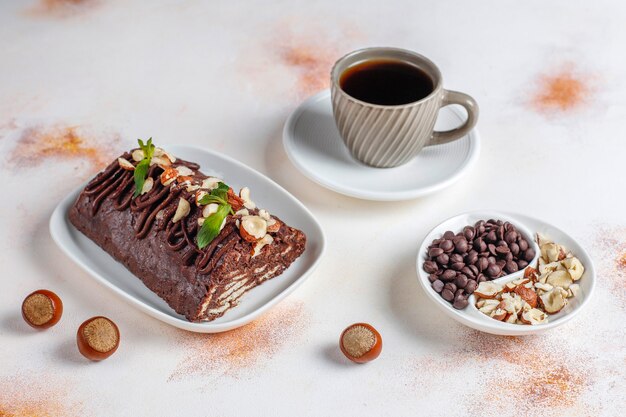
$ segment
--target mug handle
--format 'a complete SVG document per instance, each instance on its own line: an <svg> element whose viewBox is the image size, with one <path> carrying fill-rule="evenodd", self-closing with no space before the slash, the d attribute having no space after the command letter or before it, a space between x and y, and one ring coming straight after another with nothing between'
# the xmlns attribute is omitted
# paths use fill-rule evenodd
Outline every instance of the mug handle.
<svg viewBox="0 0 626 417"><path fill-rule="evenodd" d="M460 92L449 90L444 90L442 101L440 108L453 104L458 104L464 107L467 112L467 119L463 125L448 131L434 131L430 140L427 146L434 145L438 145L448 143L458 139L466 135L476 124L479 113L478 103L470 96Z"/></svg>

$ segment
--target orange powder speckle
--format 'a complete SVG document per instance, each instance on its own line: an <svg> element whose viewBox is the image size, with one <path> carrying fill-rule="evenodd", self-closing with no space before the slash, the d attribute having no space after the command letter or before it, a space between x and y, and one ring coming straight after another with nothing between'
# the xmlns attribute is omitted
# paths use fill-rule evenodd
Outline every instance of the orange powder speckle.
<svg viewBox="0 0 626 417"><path fill-rule="evenodd" d="M39 374L26 376L6 377L0 378L0 417L63 417L82 416L86 415L81 402L74 401L70 398L66 389L58 388L60 381L51 381Z"/></svg>
<svg viewBox="0 0 626 417"><path fill-rule="evenodd" d="M297 341L304 331L308 322L308 316L302 302L294 302L287 304L282 304L271 310L259 319L243 327L227 332L209 335L190 333L182 333L179 340L185 353L184 357L170 376L169 381L182 379L194 375L198 375L206 377L217 377L224 375L236 377L245 369L255 367L272 358L276 353Z"/></svg>
<svg viewBox="0 0 626 417"><path fill-rule="evenodd" d="M98 4L100 0L40 0L39 3L26 11L27 15L39 17L68 17L80 14L90 9Z"/></svg>
<svg viewBox="0 0 626 417"><path fill-rule="evenodd" d="M325 44L318 44L305 41L303 42L295 42L284 46L281 51L281 58L284 64L293 69L297 74L298 79L297 83L299 92L303 95L309 95L329 87L330 78L330 71L334 63L339 57L338 52L330 46Z"/></svg>
<svg viewBox="0 0 626 417"><path fill-rule="evenodd" d="M583 376L574 372L563 365L550 366L525 380L520 381L519 388L519 393L539 407L544 406L554 407L562 405L572 405L585 384ZM513 387L508 390L518 390Z"/></svg>
<svg viewBox="0 0 626 417"><path fill-rule="evenodd" d="M14 167L36 166L51 158L63 160L81 159L89 162L94 170L98 170L107 165L114 156L111 146L117 143L119 138L107 138L106 143L102 140L97 140L82 133L78 127L69 127L58 126L54 127L26 129L18 140L17 145L13 151L9 161Z"/></svg>
<svg viewBox="0 0 626 417"><path fill-rule="evenodd" d="M268 46L273 52L269 56L273 58L271 62L266 62L265 66L275 67L277 61L295 77L295 83L298 99L305 97L329 87L330 83L330 72L335 62L343 55L356 47L356 43L361 43L365 37L364 33L357 27L343 21L334 23L332 31L328 29L327 24L321 27L309 19L305 21L291 18L286 18L276 22Z"/></svg>
<svg viewBox="0 0 626 417"><path fill-rule="evenodd" d="M626 309L626 226L608 226L604 225L598 227L594 246L594 250L598 264L598 281L599 285L608 285L612 296L609 300L616 299L622 308Z"/></svg>
<svg viewBox="0 0 626 417"><path fill-rule="evenodd" d="M626 270L626 252L625 252L620 255L617 262L618 269L619 268L623 270Z"/></svg>
<svg viewBox="0 0 626 417"><path fill-rule="evenodd" d="M591 78L587 75L581 74L575 71L571 68L567 67L550 74L540 75L538 82L538 90L532 99L532 107L540 113L567 112L578 108L588 101L593 92L590 84Z"/></svg>
<svg viewBox="0 0 626 417"><path fill-rule="evenodd" d="M18 128L15 118L11 118L4 122L0 123L0 139L4 138L6 134Z"/></svg>
<svg viewBox="0 0 626 417"><path fill-rule="evenodd" d="M413 360L413 371L421 379L427 379L434 389L453 389L448 386L452 380L462 380L463 403L459 405L468 408L469 414L499 417L507 416L512 410L519 414L513 415L546 415L546 408L563 412L564 410L586 408L579 395L590 383L593 376L587 367L575 359L582 353L570 350L566 343L551 343L540 337L505 337L491 335L472 330L463 330L463 344L456 345L450 351ZM469 380L460 364L469 364L478 371L475 381Z"/></svg>

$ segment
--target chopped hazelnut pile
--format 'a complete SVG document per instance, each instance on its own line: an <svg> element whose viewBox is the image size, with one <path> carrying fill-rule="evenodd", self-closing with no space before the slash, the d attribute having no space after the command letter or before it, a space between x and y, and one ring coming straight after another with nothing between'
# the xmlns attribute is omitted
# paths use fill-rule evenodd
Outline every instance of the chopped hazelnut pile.
<svg viewBox="0 0 626 417"><path fill-rule="evenodd" d="M567 304L569 299L576 296L580 293L580 286L575 282L581 279L584 271L584 267L578 258L561 246L544 238L537 236L541 252L537 267L526 267L524 277L504 284L500 284L488 281L481 282L475 291L476 299L476 306L480 312L494 319L513 324L524 324L535 325L548 322L548 315L555 314L561 311Z"/></svg>

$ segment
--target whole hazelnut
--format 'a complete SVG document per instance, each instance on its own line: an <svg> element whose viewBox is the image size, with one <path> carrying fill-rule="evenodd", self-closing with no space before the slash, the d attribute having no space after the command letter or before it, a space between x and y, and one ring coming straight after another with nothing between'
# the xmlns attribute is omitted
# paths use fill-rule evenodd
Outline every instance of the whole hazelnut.
<svg viewBox="0 0 626 417"><path fill-rule="evenodd" d="M89 319L80 325L77 334L77 343L80 353L88 359L95 361L106 359L116 351L120 342L120 335L119 330L113 321L105 317L99 316Z"/></svg>
<svg viewBox="0 0 626 417"><path fill-rule="evenodd" d="M382 348L382 339L378 331L372 326L366 323L355 323L345 329L342 333L340 339L340 348L346 357L352 361L358 363L365 363L374 360L380 355Z"/></svg>
<svg viewBox="0 0 626 417"><path fill-rule="evenodd" d="M61 299L53 292L45 289L41 289L29 294L24 300L21 307L22 317L31 327L38 329L46 329L55 325L61 318L63 311L63 305Z"/></svg>

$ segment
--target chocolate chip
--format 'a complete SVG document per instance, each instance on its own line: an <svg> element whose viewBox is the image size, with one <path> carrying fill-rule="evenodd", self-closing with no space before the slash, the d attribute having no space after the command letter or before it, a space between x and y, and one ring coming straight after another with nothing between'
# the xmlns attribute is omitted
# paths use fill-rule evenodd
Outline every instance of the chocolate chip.
<svg viewBox="0 0 626 417"><path fill-rule="evenodd" d="M495 264L496 262L496 258L493 256L489 256L487 259L490 265L491 264Z"/></svg>
<svg viewBox="0 0 626 417"><path fill-rule="evenodd" d="M454 238L455 234L455 233L451 231L447 231L442 235L443 239L450 239Z"/></svg>
<svg viewBox="0 0 626 417"><path fill-rule="evenodd" d="M469 268L473 273L470 277L476 277L479 273L479 269L474 265L470 265Z"/></svg>
<svg viewBox="0 0 626 417"><path fill-rule="evenodd" d="M493 244L487 244L489 253L495 256L497 254L496 250L496 246Z"/></svg>
<svg viewBox="0 0 626 417"><path fill-rule="evenodd" d="M523 239L519 239L517 243L518 243L520 251L522 251L522 252L527 250L529 246L527 241L526 240L522 238Z"/></svg>
<svg viewBox="0 0 626 417"><path fill-rule="evenodd" d="M459 274L456 278L454 282L456 284L457 288L465 288L469 281L467 276L463 274Z"/></svg>
<svg viewBox="0 0 626 417"><path fill-rule="evenodd" d="M436 247L433 248L432 248L428 251L428 255L432 258L434 258L444 253L444 250L440 248Z"/></svg>
<svg viewBox="0 0 626 417"><path fill-rule="evenodd" d="M509 248L512 255L516 256L519 254L520 250L520 248L518 244L514 242L509 244Z"/></svg>
<svg viewBox="0 0 626 417"><path fill-rule="evenodd" d="M444 284L442 281L438 280L432 283L432 287L437 293L441 293L443 288L444 288Z"/></svg>
<svg viewBox="0 0 626 417"><path fill-rule="evenodd" d="M464 288L465 292L469 294L472 294L476 289L478 285L476 281L474 280L469 280L467 284Z"/></svg>
<svg viewBox="0 0 626 417"><path fill-rule="evenodd" d="M497 254L501 255L505 255L509 253L510 251L510 249L506 246L497 246L495 250L496 250Z"/></svg>
<svg viewBox="0 0 626 417"><path fill-rule="evenodd" d="M535 256L535 252L534 249L530 248L528 248L524 253L524 258L522 258L528 262L532 261Z"/></svg>
<svg viewBox="0 0 626 417"><path fill-rule="evenodd" d="M438 246L446 252L450 252L454 249L454 245L452 241L450 240L443 240Z"/></svg>
<svg viewBox="0 0 626 417"><path fill-rule="evenodd" d="M436 273L439 268L435 262L431 261L426 261L423 266L424 270L428 273Z"/></svg>
<svg viewBox="0 0 626 417"><path fill-rule="evenodd" d="M492 264L487 268L486 273L489 277L494 278L498 276L501 272L501 267L495 264Z"/></svg>
<svg viewBox="0 0 626 417"><path fill-rule="evenodd" d="M518 260L517 263L519 270L521 270L527 267L528 266L528 262L524 260Z"/></svg>
<svg viewBox="0 0 626 417"><path fill-rule="evenodd" d="M479 274L476 281L479 283L482 282L487 281L487 277L483 274L481 274L483 273Z"/></svg>
<svg viewBox="0 0 626 417"><path fill-rule="evenodd" d="M485 250L486 246L486 244L484 249L483 247L484 243L483 239L479 237L478 239L474 240L473 246L476 251L478 252L482 252Z"/></svg>
<svg viewBox="0 0 626 417"><path fill-rule="evenodd" d="M459 297L455 299L453 303L453 307L460 310L465 308L469 303L467 299L468 298L461 297Z"/></svg>
<svg viewBox="0 0 626 417"><path fill-rule="evenodd" d="M514 261L510 260L506 263L505 269L507 273L511 273L515 272L519 270L518 266Z"/></svg>
<svg viewBox="0 0 626 417"><path fill-rule="evenodd" d="M474 251L473 253L468 254L467 261L468 264L472 265L476 263L478 259L478 253Z"/></svg>
<svg viewBox="0 0 626 417"><path fill-rule="evenodd" d="M459 254L453 254L451 255L450 256L450 261L451 263L464 262L463 256Z"/></svg>
<svg viewBox="0 0 626 417"><path fill-rule="evenodd" d="M463 268L462 267L461 273L469 277L474 277L475 275L473 271L467 266Z"/></svg>
<svg viewBox="0 0 626 417"><path fill-rule="evenodd" d="M445 289L441 291L441 296L447 301L451 302L454 298L454 293L448 289Z"/></svg>
<svg viewBox="0 0 626 417"><path fill-rule="evenodd" d="M436 257L437 264L438 263L443 266L447 265L449 261L449 257L447 254L443 253Z"/></svg>
<svg viewBox="0 0 626 417"><path fill-rule="evenodd" d="M440 277L440 279L447 282L447 281L451 281L454 280L457 274L454 270L450 269L446 269Z"/></svg>
<svg viewBox="0 0 626 417"><path fill-rule="evenodd" d="M455 251L459 254L465 254L469 250L469 246L467 240L464 238L457 240L455 244Z"/></svg>
<svg viewBox="0 0 626 417"><path fill-rule="evenodd" d="M517 232L510 230L505 234L504 239L509 245L516 242L517 238Z"/></svg>
<svg viewBox="0 0 626 417"><path fill-rule="evenodd" d="M435 274L430 274L429 276L429 280L431 283L439 279L439 277Z"/></svg>
<svg viewBox="0 0 626 417"><path fill-rule="evenodd" d="M498 240L497 237L496 232L493 230L486 235L486 236L485 240L492 243L497 241Z"/></svg>
<svg viewBox="0 0 626 417"><path fill-rule="evenodd" d="M484 270L489 266L489 262L487 258L483 257L482 257L478 260L477 264L478 262L477 268L478 266L479 271L483 271Z"/></svg>
<svg viewBox="0 0 626 417"><path fill-rule="evenodd" d="M466 265L462 262L454 262L456 263L452 263L451 268L456 271L459 271Z"/></svg>
<svg viewBox="0 0 626 417"><path fill-rule="evenodd" d="M475 234L474 228L470 226L466 226L463 230L463 234L465 238L469 241L470 241L474 238Z"/></svg>

